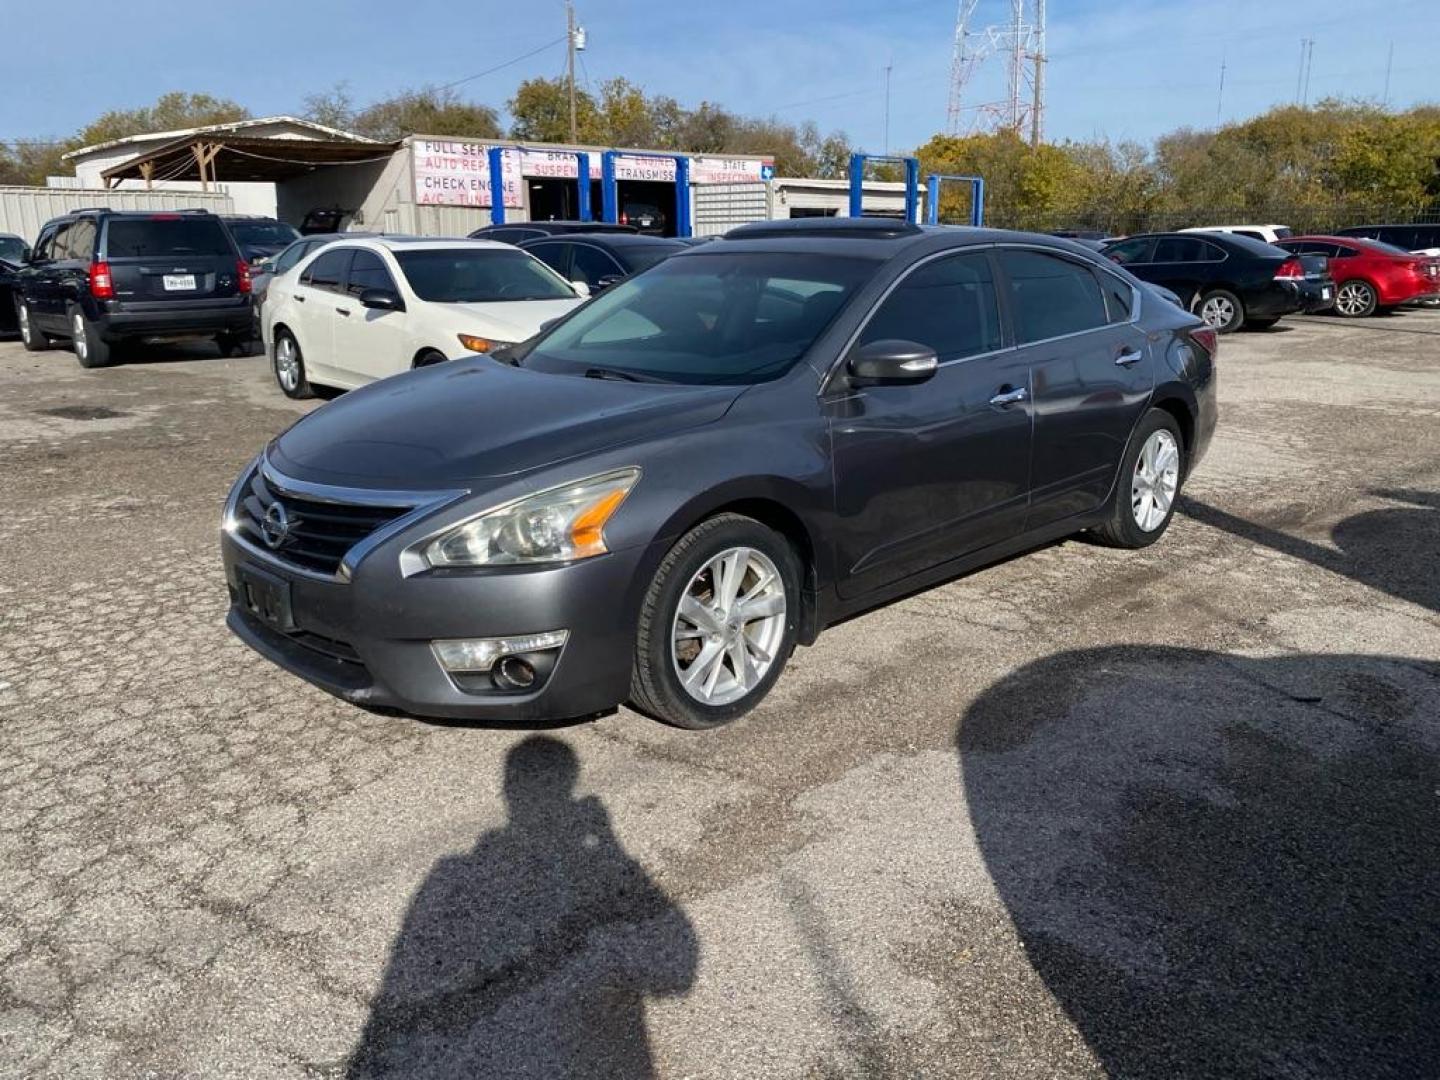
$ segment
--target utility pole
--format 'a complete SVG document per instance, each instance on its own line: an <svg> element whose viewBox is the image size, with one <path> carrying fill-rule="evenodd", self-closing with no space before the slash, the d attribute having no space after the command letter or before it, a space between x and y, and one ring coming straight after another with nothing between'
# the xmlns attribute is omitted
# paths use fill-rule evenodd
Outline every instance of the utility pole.
<svg viewBox="0 0 1440 1080"><path fill-rule="evenodd" d="M1012 55L1010 59L1010 76L1009 109L1006 121L1007 125L1018 136L1021 129L1022 116L1021 108L1025 50L1024 25L1024 0L1012 0Z"/></svg>
<svg viewBox="0 0 1440 1080"><path fill-rule="evenodd" d="M1294 99L1296 104L1300 103L1305 74L1306 51L1308 42L1308 39L1302 38L1300 41L1300 60L1299 69L1297 75L1297 85Z"/></svg>
<svg viewBox="0 0 1440 1080"><path fill-rule="evenodd" d="M884 155L889 157L890 141L890 98L891 76L893 65L893 53L885 68L885 82L884 115L883 135Z"/></svg>
<svg viewBox="0 0 1440 1080"><path fill-rule="evenodd" d="M1394 51L1394 43L1392 39L1389 46L1385 78L1384 93L1382 97L1382 107L1388 107L1388 102L1390 90Z"/></svg>
<svg viewBox="0 0 1440 1080"><path fill-rule="evenodd" d="M1305 69L1304 93L1303 94L1302 105L1308 108L1311 76L1313 71L1313 54L1315 43L1315 39L1310 39L1308 43L1307 55Z"/></svg>
<svg viewBox="0 0 1440 1080"><path fill-rule="evenodd" d="M1031 147L1038 147L1043 139L1044 123L1044 72L1046 61L1046 0L1034 0L1035 15L1032 88L1033 96L1031 115Z"/></svg>
<svg viewBox="0 0 1440 1080"><path fill-rule="evenodd" d="M569 137L572 145L578 142L575 78L575 55L576 33L574 10L572 0L566 0L567 28L567 72L569 107Z"/></svg>
<svg viewBox="0 0 1440 1080"><path fill-rule="evenodd" d="M1222 119L1223 105L1223 95L1227 69L1226 57L1222 53L1222 63L1220 67L1219 88L1217 99L1216 126L1220 125Z"/></svg>

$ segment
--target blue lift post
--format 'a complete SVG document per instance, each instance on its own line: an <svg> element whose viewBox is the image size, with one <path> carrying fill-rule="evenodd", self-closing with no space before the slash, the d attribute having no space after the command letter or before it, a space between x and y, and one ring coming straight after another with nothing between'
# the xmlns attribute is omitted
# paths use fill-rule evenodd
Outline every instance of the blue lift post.
<svg viewBox="0 0 1440 1080"><path fill-rule="evenodd" d="M905 168L905 220L913 224L917 221L919 205L919 162L917 158L857 153L851 156L849 171L849 217L863 217L863 190L865 169L867 162L876 161L903 163Z"/></svg>
<svg viewBox="0 0 1440 1080"><path fill-rule="evenodd" d="M575 154L577 161L577 209L578 219L583 222L593 221L591 203L591 190L589 170L589 153L581 151Z"/></svg>
<svg viewBox="0 0 1440 1080"><path fill-rule="evenodd" d="M675 236L688 238L692 232L689 184L690 164L688 156L676 154L646 154L645 157L668 157L676 162L675 187ZM623 155L617 150L602 151L602 220L611 223L619 223L618 188L615 173L615 159Z"/></svg>
<svg viewBox="0 0 1440 1080"><path fill-rule="evenodd" d="M944 182L957 182L971 184L971 201L970 226L979 227L983 224L985 186L983 178L978 176L943 174L931 174L926 181L927 201L926 219L928 224L938 224L941 187Z"/></svg>
<svg viewBox="0 0 1440 1080"><path fill-rule="evenodd" d="M492 204L491 209L491 220L493 224L499 225L505 222L503 171L503 159L504 147L491 147L488 152Z"/></svg>

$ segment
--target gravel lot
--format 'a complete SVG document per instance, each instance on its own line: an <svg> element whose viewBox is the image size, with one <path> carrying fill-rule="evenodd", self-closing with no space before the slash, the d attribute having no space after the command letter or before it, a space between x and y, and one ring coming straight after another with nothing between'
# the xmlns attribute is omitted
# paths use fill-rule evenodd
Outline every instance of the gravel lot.
<svg viewBox="0 0 1440 1080"><path fill-rule="evenodd" d="M87 373L63 350L34 355L0 342L0 1076L28 1077L1091 1077L1412 1077L1440 1072L1440 311L1356 322L1302 318L1223 342L1221 430L1167 539L1141 554L1067 541L835 627L796 659L766 706L731 728L702 735L669 730L630 713L543 734L436 725L356 711L266 664L227 635L216 537L220 500L243 462L301 411L273 389L264 358L219 360L210 349L150 349L145 361Z"/></svg>

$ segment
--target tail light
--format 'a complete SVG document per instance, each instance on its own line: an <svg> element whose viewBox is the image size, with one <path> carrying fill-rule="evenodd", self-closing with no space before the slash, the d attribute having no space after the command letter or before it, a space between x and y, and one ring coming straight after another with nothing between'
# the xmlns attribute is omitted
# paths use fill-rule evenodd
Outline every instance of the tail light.
<svg viewBox="0 0 1440 1080"><path fill-rule="evenodd" d="M243 258L237 261L237 287L240 294L249 294L252 290L252 279L250 266Z"/></svg>
<svg viewBox="0 0 1440 1080"><path fill-rule="evenodd" d="M89 290L92 296L97 299L111 299L115 298L115 292L111 270L107 262L101 261L96 261L91 264L89 271Z"/></svg>
<svg viewBox="0 0 1440 1080"><path fill-rule="evenodd" d="M623 212L620 216L620 224L629 224L628 214Z"/></svg>
<svg viewBox="0 0 1440 1080"><path fill-rule="evenodd" d="M1212 360L1217 356L1219 339L1217 330L1207 326L1194 329L1189 332L1191 339L1208 354Z"/></svg>
<svg viewBox="0 0 1440 1080"><path fill-rule="evenodd" d="M1277 270L1275 274L1275 280L1298 280L1305 278L1305 271L1301 260L1297 258L1289 258Z"/></svg>

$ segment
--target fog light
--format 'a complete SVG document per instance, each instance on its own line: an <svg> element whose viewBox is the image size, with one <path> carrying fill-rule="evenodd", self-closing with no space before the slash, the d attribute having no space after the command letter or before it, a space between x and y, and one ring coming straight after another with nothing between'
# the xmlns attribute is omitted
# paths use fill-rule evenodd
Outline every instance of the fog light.
<svg viewBox="0 0 1440 1080"><path fill-rule="evenodd" d="M498 638L460 639L435 641L431 643L432 652L443 669L452 674L488 672L503 658L519 654L561 649L568 638L568 630L559 630L537 634ZM530 668L530 681L534 682L534 668L527 663L526 667Z"/></svg>
<svg viewBox="0 0 1440 1080"><path fill-rule="evenodd" d="M525 659L515 656L505 656L498 660L492 672L492 678L498 688L506 690L524 690L533 686L536 676L535 668Z"/></svg>

